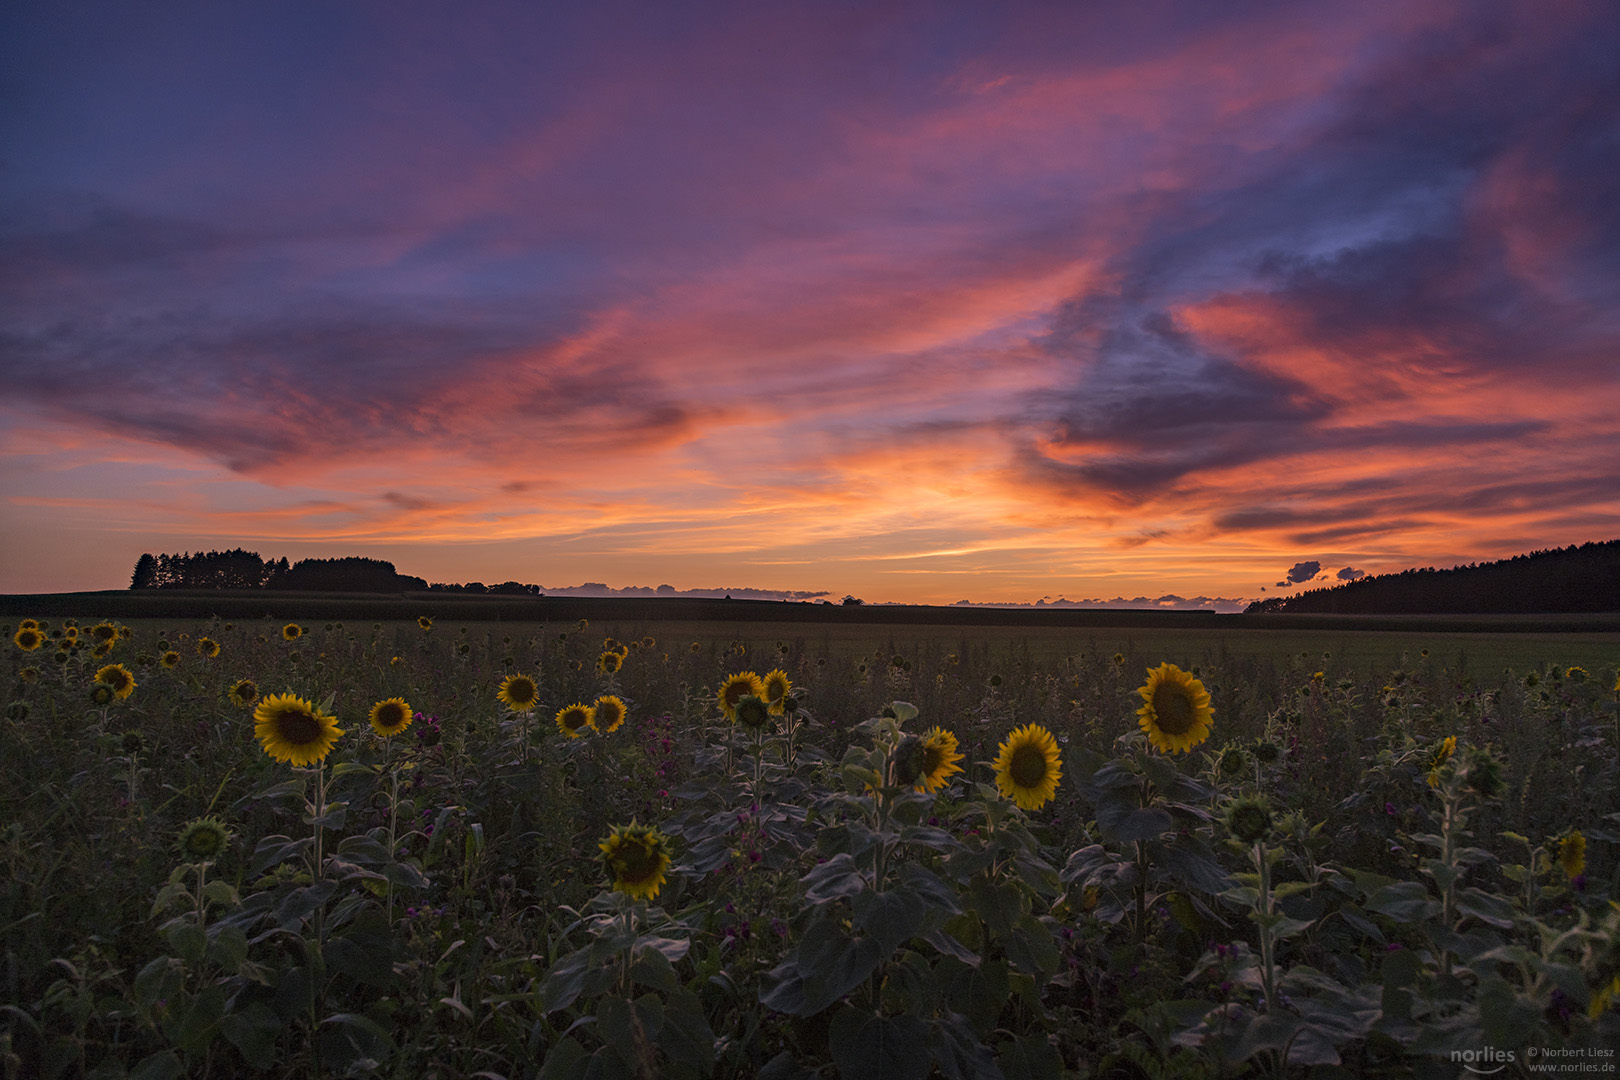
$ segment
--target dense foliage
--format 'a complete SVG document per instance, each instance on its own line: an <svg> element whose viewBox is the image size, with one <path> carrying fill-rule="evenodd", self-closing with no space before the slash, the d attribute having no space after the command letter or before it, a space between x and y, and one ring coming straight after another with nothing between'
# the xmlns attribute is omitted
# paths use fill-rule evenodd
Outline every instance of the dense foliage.
<svg viewBox="0 0 1620 1080"><path fill-rule="evenodd" d="M1280 596L1254 602L1246 610L1251 613L1323 613L1340 614L1583 613L1620 611L1620 539L1534 552L1492 562L1442 569L1430 567L1365 577L1341 585L1311 589L1292 597Z"/></svg>
<svg viewBox="0 0 1620 1080"><path fill-rule="evenodd" d="M1164 658L1083 649L1050 663L982 641L890 640L857 649L807 641L655 641L656 627L419 624L40 625L7 627L10 698L0 740L6 827L0 1063L7 1075L889 1077L1409 1075L1470 1053L1620 1044L1620 942L1614 829L1620 807L1615 672L1538 664L1480 679L1418 653L1380 670L1353 670L1326 653Z"/></svg>

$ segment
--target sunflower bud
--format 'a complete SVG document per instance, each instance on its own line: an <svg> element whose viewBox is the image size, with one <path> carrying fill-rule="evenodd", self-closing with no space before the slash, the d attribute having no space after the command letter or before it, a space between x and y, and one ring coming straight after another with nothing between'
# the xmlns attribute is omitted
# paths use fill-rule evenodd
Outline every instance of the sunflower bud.
<svg viewBox="0 0 1620 1080"><path fill-rule="evenodd" d="M766 702L757 695L749 694L740 698L735 705L735 713L737 722L747 727L758 729L763 727L769 720L769 708Z"/></svg>
<svg viewBox="0 0 1620 1080"><path fill-rule="evenodd" d="M1272 831L1273 819L1269 805L1263 797L1250 796L1234 800L1228 807L1225 817L1226 826L1233 836L1243 844L1250 845L1262 842Z"/></svg>
<svg viewBox="0 0 1620 1080"><path fill-rule="evenodd" d="M105 706L111 703L114 697L112 689L105 685L97 685L93 690L91 694L92 703L98 706Z"/></svg>
<svg viewBox="0 0 1620 1080"><path fill-rule="evenodd" d="M132 756L140 753L143 748L143 740L139 732L129 731L124 734L122 741L122 747L125 753Z"/></svg>
<svg viewBox="0 0 1620 1080"><path fill-rule="evenodd" d="M1502 774L1502 764L1486 749L1476 749L1469 752L1464 773L1465 782L1469 790L1485 799L1492 799L1500 795L1505 786Z"/></svg>
<svg viewBox="0 0 1620 1080"><path fill-rule="evenodd" d="M908 735L900 741L893 752L890 762L890 783L896 786L909 787L915 785L926 769L926 749L921 739L913 735Z"/></svg>
<svg viewBox="0 0 1620 1080"><path fill-rule="evenodd" d="M19 723L26 719L29 713L29 707L26 701L14 700L8 704L6 712L7 719L15 723Z"/></svg>
<svg viewBox="0 0 1620 1080"><path fill-rule="evenodd" d="M801 704L796 696L789 695L784 697L782 703L784 712L791 715L797 712Z"/></svg>
<svg viewBox="0 0 1620 1080"><path fill-rule="evenodd" d="M1223 777L1235 776L1244 773L1248 765L1248 756L1241 747L1231 743L1223 749L1217 761L1219 773Z"/></svg>
<svg viewBox="0 0 1620 1080"><path fill-rule="evenodd" d="M1252 750L1257 761L1263 765L1272 765L1281 759L1281 749L1275 743L1265 740L1256 743Z"/></svg>

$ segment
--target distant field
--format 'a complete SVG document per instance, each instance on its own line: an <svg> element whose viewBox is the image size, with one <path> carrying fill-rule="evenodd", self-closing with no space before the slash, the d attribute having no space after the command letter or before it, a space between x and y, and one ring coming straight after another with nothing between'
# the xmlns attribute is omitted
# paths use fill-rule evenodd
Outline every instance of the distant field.
<svg viewBox="0 0 1620 1080"><path fill-rule="evenodd" d="M173 622L177 625L215 617L280 625L285 620L408 623L425 614L449 628L489 629L492 622L515 637L585 619L605 633L628 639L646 635L685 643L767 645L782 641L844 657L923 648L933 654L978 652L990 660L1024 655L1037 663L1084 655L1111 656L1117 652L1145 664L1168 660L1185 665L1215 663L1224 656L1276 661L1328 653L1343 670L1363 671L1410 663L1478 675L1553 663L1599 669L1620 664L1620 614L1516 616L1399 616L1247 615L1140 610L1011 609L898 606L839 606L720 600L562 597L527 598L431 594L400 597L317 593L112 592L0 596L0 621L29 617L118 618L137 625Z"/></svg>

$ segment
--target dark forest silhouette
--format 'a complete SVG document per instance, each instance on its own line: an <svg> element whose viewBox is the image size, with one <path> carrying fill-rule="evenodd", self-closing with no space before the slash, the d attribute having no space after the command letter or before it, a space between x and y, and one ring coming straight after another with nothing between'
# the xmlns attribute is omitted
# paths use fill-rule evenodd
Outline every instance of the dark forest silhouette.
<svg viewBox="0 0 1620 1080"><path fill-rule="evenodd" d="M390 561L361 557L313 558L291 563L285 558L265 560L257 553L238 548L233 550L161 555L142 554L135 565L130 589L169 589L250 591L272 590L331 592L394 593L423 591L459 594L507 596L543 596L540 586L509 581L498 585L429 583L419 577L398 573Z"/></svg>
<svg viewBox="0 0 1620 1080"><path fill-rule="evenodd" d="M1504 560L1445 569L1425 568L1363 578L1343 585L1311 589L1292 597L1275 597L1250 604L1246 613L1379 614L1478 614L1583 613L1620 611L1620 543L1620 539L1532 552Z"/></svg>

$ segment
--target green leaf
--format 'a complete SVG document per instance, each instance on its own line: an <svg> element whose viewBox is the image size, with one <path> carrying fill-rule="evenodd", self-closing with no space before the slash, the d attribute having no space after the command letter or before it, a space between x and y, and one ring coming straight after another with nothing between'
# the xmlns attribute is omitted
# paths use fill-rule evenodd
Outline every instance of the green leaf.
<svg viewBox="0 0 1620 1080"><path fill-rule="evenodd" d="M1409 881L1397 881L1378 888L1368 896L1365 906L1367 910L1386 915L1398 922L1415 923L1431 917L1439 912L1439 904L1431 898L1426 887L1421 882Z"/></svg>
<svg viewBox="0 0 1620 1080"><path fill-rule="evenodd" d="M926 1052L929 1032L923 1022L912 1016L883 1017L865 1010L845 1006L834 1016L828 1030L828 1042L831 1055L844 1080L926 1080L932 1070L932 1055Z"/></svg>
<svg viewBox="0 0 1620 1080"><path fill-rule="evenodd" d="M662 952L651 948L637 949L629 970L629 977L635 983L666 992L673 992L679 988L680 981L672 965Z"/></svg>
<svg viewBox="0 0 1620 1080"><path fill-rule="evenodd" d="M130 1080L176 1080L183 1074L183 1066L180 1060L171 1050L161 1050L141 1060L129 1074Z"/></svg>
<svg viewBox="0 0 1620 1080"><path fill-rule="evenodd" d="M696 995L683 991L671 993L665 1003L665 1022L658 1040L660 1046L673 1062L685 1065L704 1077L712 1074L715 1061L715 1037Z"/></svg>
<svg viewBox="0 0 1620 1080"><path fill-rule="evenodd" d="M805 934L796 951L797 968L803 983L802 1015L813 1015L842 998L870 975L885 955L876 942L868 938L851 938L833 920L822 920L813 925Z"/></svg>
<svg viewBox="0 0 1620 1080"><path fill-rule="evenodd" d="M550 1048L545 1055L537 1080L573 1080L583 1074L583 1064L590 1056L581 1044L570 1036L565 1036Z"/></svg>
<svg viewBox="0 0 1620 1080"><path fill-rule="evenodd" d="M999 937L1009 933L1017 920L1028 911L1028 898L1016 885L992 882L984 878L976 878L971 881L965 898L969 908L982 919L991 933Z"/></svg>
<svg viewBox="0 0 1620 1080"><path fill-rule="evenodd" d="M1062 1058L1057 1049L1041 1036L1015 1036L997 1045L997 1062L1006 1080L1056 1080L1063 1076Z"/></svg>
<svg viewBox="0 0 1620 1080"><path fill-rule="evenodd" d="M207 950L207 957L227 974L234 975L248 955L248 943L244 931L238 926L227 923L220 923L210 928Z"/></svg>
<svg viewBox="0 0 1620 1080"><path fill-rule="evenodd" d="M276 1042L283 1025L282 1021L270 1007L260 1002L253 1002L226 1015L222 1022L221 1032L238 1050L250 1066L257 1069L270 1069L277 1061Z"/></svg>
<svg viewBox="0 0 1620 1080"><path fill-rule="evenodd" d="M897 948L921 932L928 909L924 899L906 888L881 892L865 891L856 896L853 906L853 924L876 943L882 956L887 957Z"/></svg>
<svg viewBox="0 0 1620 1080"><path fill-rule="evenodd" d="M1167 811L1157 808L1140 808L1117 804L1104 804L1097 807L1097 824L1103 839L1109 842L1122 844L1155 838L1174 828L1174 820Z"/></svg>
<svg viewBox="0 0 1620 1080"><path fill-rule="evenodd" d="M1017 970L1035 977L1043 984L1056 971L1060 957L1054 936L1050 928L1033 915L1023 915L1005 938L1005 947L1008 959Z"/></svg>
<svg viewBox="0 0 1620 1080"><path fill-rule="evenodd" d="M1456 899L1456 906L1459 913L1503 929L1511 929L1515 924L1513 904L1503 898L1471 887L1461 890Z"/></svg>
<svg viewBox="0 0 1620 1080"><path fill-rule="evenodd" d="M184 961L189 965L195 966L204 958L207 948L207 938L205 932L193 922L188 920L171 924L163 933L170 948Z"/></svg>
<svg viewBox="0 0 1620 1080"><path fill-rule="evenodd" d="M218 1032L224 1016L225 1002L224 988L217 984L205 986L188 1000L175 1028L174 1040L185 1054L194 1055L202 1053Z"/></svg>
<svg viewBox="0 0 1620 1080"><path fill-rule="evenodd" d="M819 904L835 899L854 896L867 888L867 881L856 865L852 856L846 853L832 856L828 861L817 866L800 880L805 887L805 898L808 902Z"/></svg>

